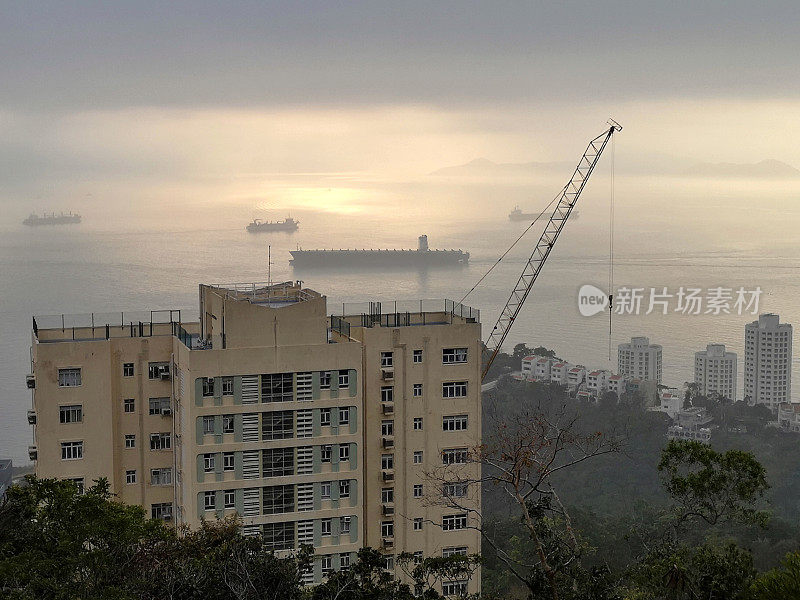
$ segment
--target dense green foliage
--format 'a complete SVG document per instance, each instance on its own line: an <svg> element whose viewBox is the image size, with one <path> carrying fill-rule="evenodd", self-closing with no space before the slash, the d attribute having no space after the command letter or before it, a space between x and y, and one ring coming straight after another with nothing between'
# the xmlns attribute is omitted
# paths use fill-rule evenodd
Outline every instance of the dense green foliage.
<svg viewBox="0 0 800 600"><path fill-rule="evenodd" d="M800 597L800 559L796 553L800 543L798 488L800 484L800 439L765 426L770 417L764 409L694 396L693 403L706 405L719 425L714 431L711 446L690 442L667 442L666 431L669 421L664 414L647 410L642 397L607 395L595 403L570 398L560 386L521 382L501 377L495 390L484 395L484 437L514 416L535 411L547 416L554 412L575 414L573 431L602 433L624 439L623 451L597 456L552 476L552 483L569 517L570 530L579 540L563 573L566 585L534 591L525 577L521 579L508 569L508 556L535 568L534 547L521 516L520 507L496 486L484 486L485 536L495 543L484 543L484 595L499 598L737 598ZM546 515L536 526L564 531L552 515ZM531 349L515 347L515 354L525 356ZM777 565L786 556L784 566L764 573Z"/></svg>
<svg viewBox="0 0 800 600"><path fill-rule="evenodd" d="M398 556L399 564L407 571L409 584L396 581L383 568L383 556L375 550L363 548L349 571L337 573L312 591L301 586L301 573L310 567L311 547L306 547L294 558L277 558L264 544L260 536L242 536L237 519L206 522L196 531L177 531L160 521L147 519L142 508L115 502L102 480L81 495L73 482L37 479L29 475L26 486L12 486L0 508L0 598L15 600L137 599L224 600L280 599L285 600L409 600L413 598L440 600L436 587L444 579L468 578L477 566L476 557L427 558L417 562L411 554Z"/></svg>

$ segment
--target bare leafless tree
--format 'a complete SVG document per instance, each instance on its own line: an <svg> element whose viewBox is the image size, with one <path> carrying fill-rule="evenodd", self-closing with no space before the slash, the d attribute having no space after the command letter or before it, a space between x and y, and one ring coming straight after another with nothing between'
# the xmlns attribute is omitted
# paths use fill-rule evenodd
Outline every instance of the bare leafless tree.
<svg viewBox="0 0 800 600"><path fill-rule="evenodd" d="M498 419L482 429L491 433L482 444L455 458L443 455L442 465L425 473L429 491L425 502L453 508L469 515L469 526L480 530L485 543L492 547L514 577L531 591L531 573L538 569L545 576L553 600L559 600L558 576L580 557L583 546L573 529L570 516L556 492L554 477L594 458L621 450L623 437L596 431L587 431L579 416L565 404L553 407L549 404ZM478 500L483 490L500 489L521 512L522 522L535 550L535 556L527 557L513 556L488 532ZM545 516L551 527L557 523L558 530L546 540L542 538Z"/></svg>

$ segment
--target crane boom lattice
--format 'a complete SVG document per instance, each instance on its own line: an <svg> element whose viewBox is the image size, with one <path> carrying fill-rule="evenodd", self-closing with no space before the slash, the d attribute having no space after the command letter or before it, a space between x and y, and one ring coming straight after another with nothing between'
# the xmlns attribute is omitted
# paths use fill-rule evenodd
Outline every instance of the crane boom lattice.
<svg viewBox="0 0 800 600"><path fill-rule="evenodd" d="M486 342L486 349L489 353L489 358L483 370L482 379L484 379L503 344L551 251L579 198L603 151L614 133L623 128L615 122L610 120L611 125L608 130L590 141L569 181L563 189L552 213L527 263Z"/></svg>

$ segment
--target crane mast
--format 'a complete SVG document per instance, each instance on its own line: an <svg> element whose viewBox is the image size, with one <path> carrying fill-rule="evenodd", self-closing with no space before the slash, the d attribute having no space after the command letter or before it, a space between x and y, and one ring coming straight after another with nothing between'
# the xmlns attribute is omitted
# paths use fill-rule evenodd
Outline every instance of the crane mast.
<svg viewBox="0 0 800 600"><path fill-rule="evenodd" d="M558 197L558 201L537 243L486 342L486 350L491 354L483 370L481 380L485 378L534 284L596 165L603 151L615 132L623 130L621 126L613 120L609 120L610 128L590 141L570 179Z"/></svg>

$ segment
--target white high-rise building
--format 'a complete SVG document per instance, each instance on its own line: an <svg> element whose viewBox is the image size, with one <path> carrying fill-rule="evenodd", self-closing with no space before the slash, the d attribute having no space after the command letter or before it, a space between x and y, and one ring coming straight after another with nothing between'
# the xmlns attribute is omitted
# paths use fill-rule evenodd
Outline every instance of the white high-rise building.
<svg viewBox="0 0 800 600"><path fill-rule="evenodd" d="M618 345L618 371L620 375L648 380L653 380L660 384L662 380L662 349L661 345L650 344L648 337L632 337L631 342Z"/></svg>
<svg viewBox="0 0 800 600"><path fill-rule="evenodd" d="M709 344L705 351L695 352L695 374L694 381L698 387L698 392L702 395L718 394L731 400L736 400L737 364L737 355L732 352L726 352L724 344Z"/></svg>
<svg viewBox="0 0 800 600"><path fill-rule="evenodd" d="M745 325L745 348L744 395L750 404L767 404L773 411L777 409L778 404L791 401L792 325L779 322L779 314L761 314L758 320Z"/></svg>

